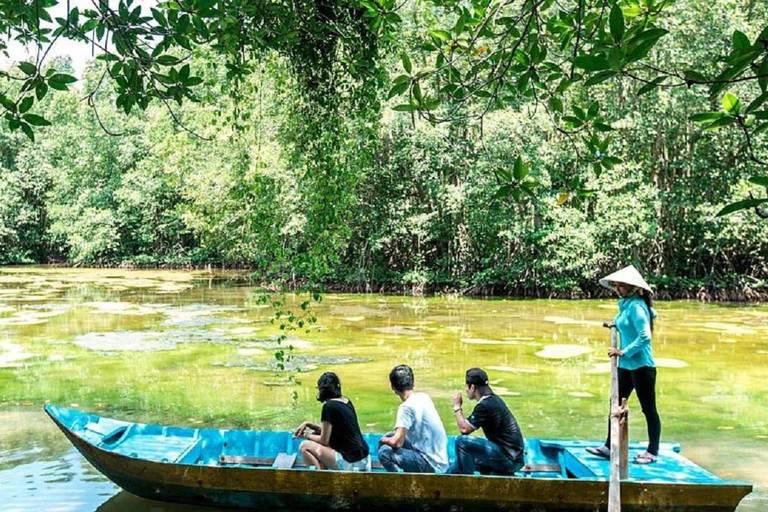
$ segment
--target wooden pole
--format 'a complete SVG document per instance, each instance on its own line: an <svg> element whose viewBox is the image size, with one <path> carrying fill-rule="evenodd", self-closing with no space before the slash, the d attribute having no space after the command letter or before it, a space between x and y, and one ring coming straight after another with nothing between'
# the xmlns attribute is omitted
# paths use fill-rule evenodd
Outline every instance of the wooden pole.
<svg viewBox="0 0 768 512"><path fill-rule="evenodd" d="M620 458L620 477L622 481L628 478L628 454L629 432L627 398L622 398L621 408L623 412L620 422L621 437L620 440L621 449Z"/></svg>
<svg viewBox="0 0 768 512"><path fill-rule="evenodd" d="M620 484L620 468L621 450L619 407L618 372L618 356L611 356L611 363L610 432L611 430L610 443L610 472L608 512L621 512ZM616 326L611 326L611 348L617 348L618 344L618 338Z"/></svg>

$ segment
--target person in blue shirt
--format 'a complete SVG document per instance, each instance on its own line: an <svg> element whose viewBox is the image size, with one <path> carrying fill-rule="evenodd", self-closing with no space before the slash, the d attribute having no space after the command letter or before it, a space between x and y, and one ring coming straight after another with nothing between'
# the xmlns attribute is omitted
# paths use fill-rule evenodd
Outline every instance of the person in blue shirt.
<svg viewBox="0 0 768 512"><path fill-rule="evenodd" d="M619 312L606 327L617 327L621 346L609 349L608 356L618 356L619 403L624 398L629 398L632 392L636 391L647 425L649 444L646 452L639 454L635 459L635 463L642 464L657 462L661 431L661 420L657 409L655 386L657 373L651 343L656 312L653 307L652 290L634 266L630 265L600 280L600 284L616 291L620 297L619 304ZM609 425L608 438L603 446L586 448L589 453L610 459L610 427Z"/></svg>

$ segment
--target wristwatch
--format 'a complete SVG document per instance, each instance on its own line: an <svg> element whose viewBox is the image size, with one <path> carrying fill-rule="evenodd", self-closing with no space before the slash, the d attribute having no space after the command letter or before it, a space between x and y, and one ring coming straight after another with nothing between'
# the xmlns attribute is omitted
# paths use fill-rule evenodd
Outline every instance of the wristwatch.
<svg viewBox="0 0 768 512"><path fill-rule="evenodd" d="M462 406L453 405L453 412L455 413L461 410L462 408Z"/></svg>

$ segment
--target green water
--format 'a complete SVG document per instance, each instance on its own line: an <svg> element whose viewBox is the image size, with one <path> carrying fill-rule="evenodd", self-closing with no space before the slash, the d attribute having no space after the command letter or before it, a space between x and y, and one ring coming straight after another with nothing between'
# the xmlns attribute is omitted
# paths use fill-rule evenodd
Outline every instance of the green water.
<svg viewBox="0 0 768 512"><path fill-rule="evenodd" d="M615 301L494 300L327 294L317 309L318 322L310 333L300 332L293 339L297 384L292 384L271 370L277 327L269 322L271 310L256 302L254 289L243 275L155 271L51 269L35 267L0 269L0 451L0 492L7 510L180 510L138 499L121 492L87 465L41 413L42 404L49 402L137 421L196 426L285 429L320 414L313 385L319 374L330 369L340 374L345 394L354 400L364 431L386 431L393 425L398 399L390 392L387 375L393 365L405 362L414 368L418 388L431 393L450 433L456 433L449 397L462 387L464 369L475 365L488 369L495 391L506 399L528 437L599 439L604 436L609 369L605 355L608 333L599 325L616 313ZM759 487L739 508L740 512L768 511L768 383L768 307L687 302L661 302L653 345L659 368L658 401L663 423L663 440L681 442L685 455L725 478L750 481ZM636 400L631 400L631 439L645 441L645 425Z"/></svg>

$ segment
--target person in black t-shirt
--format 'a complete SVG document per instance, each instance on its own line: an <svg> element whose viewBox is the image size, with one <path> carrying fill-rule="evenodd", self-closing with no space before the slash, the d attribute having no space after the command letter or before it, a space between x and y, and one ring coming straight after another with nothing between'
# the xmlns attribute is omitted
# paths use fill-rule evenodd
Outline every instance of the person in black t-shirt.
<svg viewBox="0 0 768 512"><path fill-rule="evenodd" d="M472 368L466 371L466 389L468 398L478 401L471 415L465 419L462 410L463 401L461 393L457 393L453 400L453 409L456 416L456 423L462 435L456 438L456 460L447 472L451 474L472 474L476 471L487 474L512 475L524 465L524 439L519 425L503 400L492 392L486 372L479 368ZM486 439L469 436L473 431L482 428Z"/></svg>
<svg viewBox="0 0 768 512"><path fill-rule="evenodd" d="M321 469L327 469L371 471L371 462L368 446L363 438L352 402L341 394L341 386L338 376L332 372L325 372L318 380L318 393L317 400L323 403L320 426L309 422L304 422L294 431L294 438L306 438L299 448L305 464Z"/></svg>

